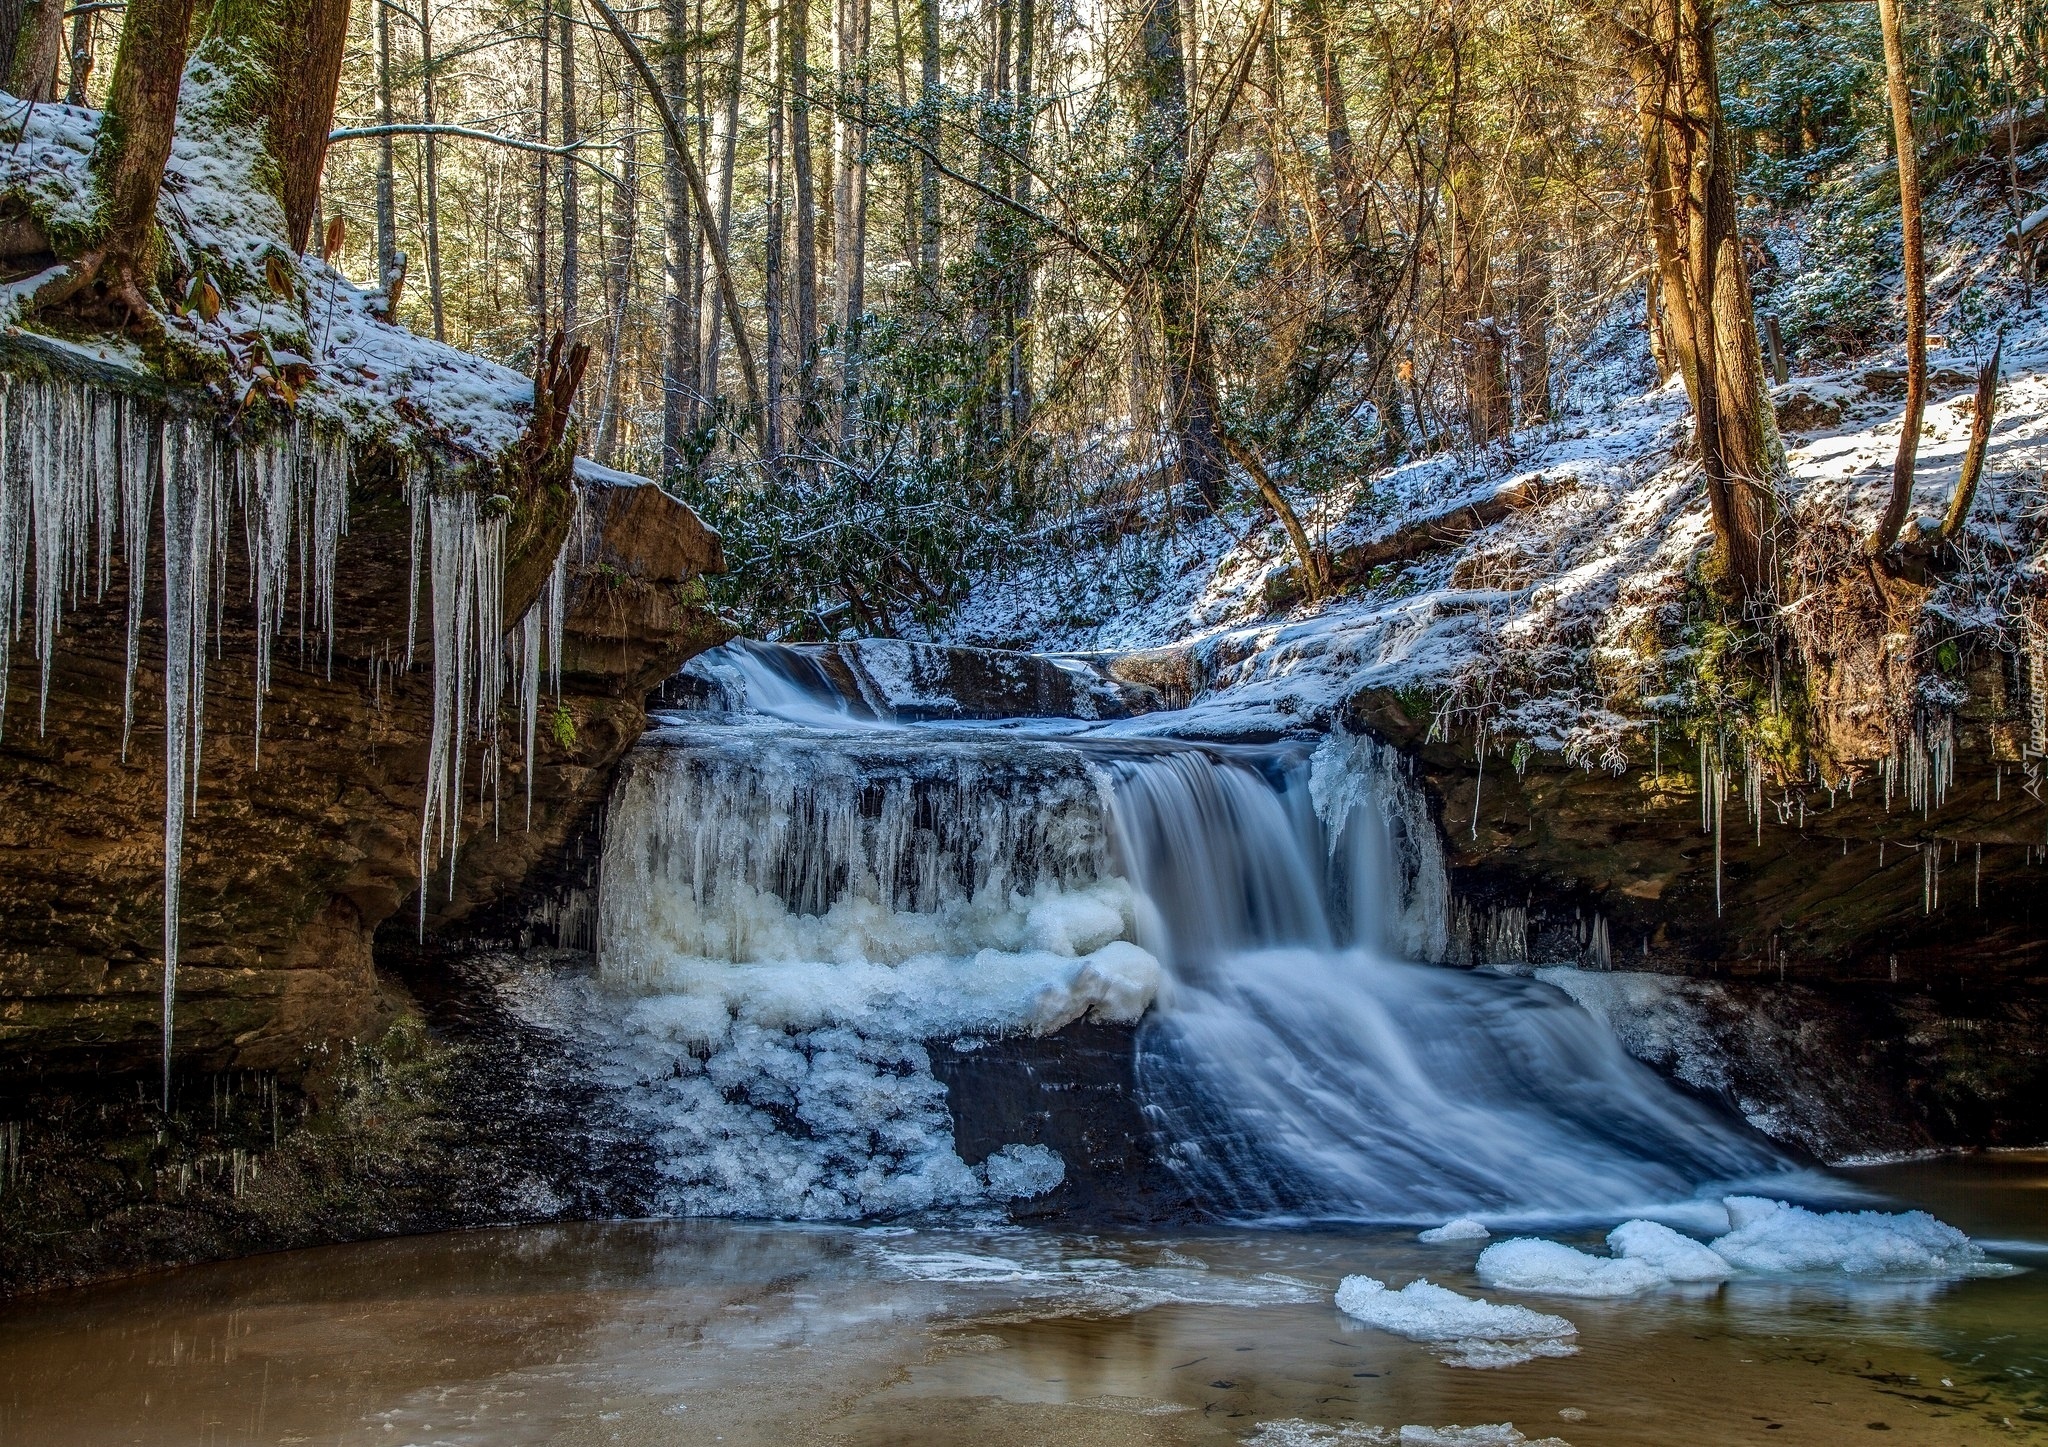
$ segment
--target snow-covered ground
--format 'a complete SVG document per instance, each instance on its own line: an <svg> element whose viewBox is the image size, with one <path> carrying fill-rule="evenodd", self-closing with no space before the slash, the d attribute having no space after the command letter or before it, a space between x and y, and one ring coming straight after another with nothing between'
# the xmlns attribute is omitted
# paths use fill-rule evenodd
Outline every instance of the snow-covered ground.
<svg viewBox="0 0 2048 1447"><path fill-rule="evenodd" d="M1674 706L1688 653L1680 636L1688 569L1711 541L1706 500L1691 442L1691 415L1679 381L1656 385L1641 325L1616 323L1578 376L1567 379L1565 414L1475 458L1435 454L1304 504L1314 534L1334 553L1518 481L1545 479L1550 498L1403 566L1383 568L1330 600L1268 612L1267 577L1295 561L1277 520L1236 535L1219 519L1045 560L980 584L941 633L944 641L1079 652L1173 647L1184 651L1201 689L1188 726L1204 732L1283 730L1318 721L1362 688L1417 690L1443 722L1615 768L1647 741L1653 718ZM2002 293L2002 314L1936 340L1917 477L1916 514L1939 522L1972 431L1974 376L2001 325L2006 332L1997 424L1963 549L1970 565L1931 602L1957 630L1999 627L2015 582L2048 572L2043 484L2048 461L2048 309ZM1824 371L1800 371L1772 393L1787 421L1785 507L1796 523L1835 515L1866 532L1887 495L1902 411L1903 347ZM1998 260L1990 245L1970 244L1934 280L1960 294Z"/></svg>

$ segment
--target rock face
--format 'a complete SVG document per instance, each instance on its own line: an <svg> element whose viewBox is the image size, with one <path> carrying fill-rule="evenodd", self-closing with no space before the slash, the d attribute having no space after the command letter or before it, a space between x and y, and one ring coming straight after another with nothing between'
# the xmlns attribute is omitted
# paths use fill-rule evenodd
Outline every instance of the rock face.
<svg viewBox="0 0 2048 1447"><path fill-rule="evenodd" d="M377 927L418 904L420 833L434 694L426 578L410 585L415 519L394 474L360 464L338 561L332 663L315 642L278 641L259 757L254 746L253 654L245 545L239 520L229 531L218 649L209 661L198 797L187 827L174 1056L183 1069L297 1071L312 1052L370 1031L388 1014L370 953ZM122 758L126 591L119 572L102 600L67 613L57 645L45 726L37 731L38 663L15 651L0 780L0 1077L150 1069L158 1059L165 764L160 593L145 596L132 742ZM451 878L445 862L429 883L423 928L440 931L502 898L566 840L602 794L609 767L642 730L646 692L693 653L723 640L731 630L702 603L697 574L722 568L718 539L681 503L612 475L586 477L583 525L570 547L561 698L545 697L532 760L522 758L516 722L500 724L502 768L481 768L487 749L472 740L463 787L462 842ZM537 598L570 520L569 493L557 480L508 549L503 599L508 623ZM402 668L413 611L413 667Z"/></svg>

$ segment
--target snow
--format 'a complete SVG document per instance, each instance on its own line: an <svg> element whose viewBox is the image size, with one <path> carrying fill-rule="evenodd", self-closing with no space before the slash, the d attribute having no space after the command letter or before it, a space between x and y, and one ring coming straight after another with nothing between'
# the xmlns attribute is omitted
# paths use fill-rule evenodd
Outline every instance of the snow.
<svg viewBox="0 0 2048 1447"><path fill-rule="evenodd" d="M1667 1281L1679 1283L1713 1282L1727 1279L1734 1273L1729 1261L1717 1251L1656 1221L1630 1220L1614 1228L1606 1237L1611 1250L1618 1256L1643 1263Z"/></svg>
<svg viewBox="0 0 2048 1447"><path fill-rule="evenodd" d="M174 340L218 356L231 372L222 400L236 404L253 376L276 374L271 362L297 355L310 364L313 380L298 389L297 416L338 429L357 442L379 437L398 449L468 460L491 458L519 439L533 408L532 380L518 372L414 334L375 315L378 293L356 286L313 254L300 255L285 242L283 212L259 178L264 161L253 132L217 121L228 80L201 56L189 66L180 94L180 122L160 192L157 218L175 259L186 270L204 270L222 297L212 321L193 310L164 318ZM101 113L51 102L25 109L8 97L0 102L0 194L17 194L46 225L81 227L92 222L88 162ZM130 344L106 340L90 350L95 361L141 370L140 353ZM268 284L274 266L292 279L292 296L278 296ZM15 321L13 300L0 307L0 326Z"/></svg>
<svg viewBox="0 0 2048 1447"><path fill-rule="evenodd" d="M1486 1239L1492 1234L1484 1224L1469 1218L1457 1218L1437 1227L1426 1229L1418 1233L1418 1240L1428 1244L1436 1244Z"/></svg>
<svg viewBox="0 0 2048 1447"><path fill-rule="evenodd" d="M1688 659L1678 633L1690 565L1711 539L1685 395L1676 381L1653 387L1637 297L1628 300L1596 365L1566 379L1564 414L1475 457L1438 453L1297 501L1313 536L1333 553L1536 475L1559 486L1555 496L1410 562L1353 582L1339 598L1268 611L1266 577L1294 560L1277 521L1239 531L1217 519L1062 550L979 582L937 638L1074 652L1161 649L1180 658L1197 691L1180 731L1219 737L1327 726L1361 690L1381 688L1425 707L1438 734L1483 725L1490 752L1520 741L1577 765L1619 770L1647 759L1661 715L1686 702ZM2048 467L2048 307L2020 310L1992 225L2001 208L1970 206L1970 192L1956 202L1953 233L1962 238L1953 294L1978 286L1931 352L1935 384L1917 469L1916 515L1937 520L1952 489L1971 428L1971 388L1960 380L1989 355L1992 330L2006 328L2004 373L1989 463L1963 542L1970 564L1929 603L1954 628L2012 640L2006 601L2048 575L2041 476ZM1896 349L1825 370L1808 368L1775 394L1788 408L1786 510L1797 519L1840 519L1859 532L1874 520L1888 491L1902 405L1878 371L1899 365Z"/></svg>
<svg viewBox="0 0 2048 1447"><path fill-rule="evenodd" d="M1462 1295L1421 1278L1396 1291L1374 1277L1355 1275L1344 1278L1336 1293L1336 1304L1343 1313L1371 1327L1423 1343L1439 1353L1450 1365L1488 1368L1514 1365L1539 1357L1567 1356L1578 1350L1569 1340L1578 1333L1573 1322L1516 1305L1499 1304Z"/></svg>
<svg viewBox="0 0 2048 1447"><path fill-rule="evenodd" d="M1607 1235L1612 1256L1602 1257L1550 1240L1518 1238L1492 1244L1481 1253L1475 1269L1483 1285L1551 1295L1593 1298L1627 1296L1664 1285L1719 1283L1743 1272L1778 1274L1834 1271L1850 1275L1939 1276L2007 1274L2017 1268L1992 1260L1963 1233L1920 1210L1891 1213L1869 1210L1819 1213L1781 1201L1751 1196L1727 1196L1721 1201L1729 1222L1728 1232L1704 1244L1659 1222L1638 1219L1624 1222Z"/></svg>

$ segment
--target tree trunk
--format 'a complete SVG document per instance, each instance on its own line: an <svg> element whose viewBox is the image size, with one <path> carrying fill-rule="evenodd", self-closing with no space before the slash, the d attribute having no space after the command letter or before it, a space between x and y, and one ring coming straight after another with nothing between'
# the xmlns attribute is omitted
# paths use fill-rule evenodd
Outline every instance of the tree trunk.
<svg viewBox="0 0 2048 1447"><path fill-rule="evenodd" d="M534 286L536 339L536 357L545 348L550 331L548 243L548 228L551 188L551 170L548 154L537 155L536 187L534 202ZM542 0L538 13L539 39L537 138L542 147L549 143L552 121L552 38L554 7L553 0Z"/></svg>
<svg viewBox="0 0 2048 1447"><path fill-rule="evenodd" d="M606 282L608 325L606 341L606 365L601 393L600 418L596 441L596 457L607 466L616 465L620 439L624 373L625 321L631 294L634 243L637 234L639 176L637 139L628 139L622 148L618 182L613 189L609 267ZM636 128L636 94L629 75L625 77L620 100L620 113L626 135L633 138Z"/></svg>
<svg viewBox="0 0 2048 1447"><path fill-rule="evenodd" d="M729 238L737 152L741 90L744 82L748 21L748 0L735 0L734 47L725 111L719 177L718 236ZM722 328L725 300L722 290L713 293L705 338L705 377L703 390L706 401L715 403L719 392Z"/></svg>
<svg viewBox="0 0 2048 1447"><path fill-rule="evenodd" d="M1195 198L1182 194L1188 183L1186 71L1178 9L1172 0L1148 0L1143 22L1139 68L1140 124L1147 136L1148 214L1158 226L1151 261L1159 277L1158 311L1169 416L1178 441L1181 478L1204 507L1218 506L1225 475L1224 444L1217 425L1218 401L1210 337L1195 278L1195 226L1184 223L1183 211L1193 207Z"/></svg>
<svg viewBox="0 0 2048 1447"><path fill-rule="evenodd" d="M1022 255L1012 258L1013 291L1009 367L1010 430L1014 436L1023 437L1029 430L1033 405L1031 315L1034 298L1036 249L1028 243ZM1015 185L1015 196L1022 206L1032 206L1033 180L1030 169L1034 128L1034 78L1036 11L1035 0L1018 0L1017 33L1016 105L1013 146L1018 157Z"/></svg>
<svg viewBox="0 0 2048 1447"><path fill-rule="evenodd" d="M784 327L783 322L785 202L783 168L786 74L785 7L803 0L774 0L768 16L770 65L766 150L766 219L764 280L766 396L765 460L771 473L779 469L783 448Z"/></svg>
<svg viewBox="0 0 2048 1447"><path fill-rule="evenodd" d="M174 136L190 15L188 0L129 0L114 64L106 113L91 158L91 169L103 201L104 233L98 270L112 288L133 293L145 292L155 269L153 263L157 245L155 214L159 188Z"/></svg>
<svg viewBox="0 0 2048 1447"><path fill-rule="evenodd" d="M1918 446L1926 402L1927 312L1921 190L1902 20L1897 0L1878 0L1885 56L1888 99L1893 128L1900 196L1906 314L1907 391L1889 501L1867 545L1872 554L1884 553L1896 543L1912 505Z"/></svg>
<svg viewBox="0 0 2048 1447"><path fill-rule="evenodd" d="M1549 261L1533 228L1526 225L1518 229L1522 239L1517 258L1515 371L1516 375L1516 419L1521 426L1534 426L1550 419L1550 345L1551 277Z"/></svg>
<svg viewBox="0 0 2048 1447"><path fill-rule="evenodd" d="M72 28L68 62L68 83L65 98L67 105L84 106L87 101L90 78L94 68L95 33L97 12L81 6L76 12Z"/></svg>
<svg viewBox="0 0 2048 1447"><path fill-rule="evenodd" d="M698 251L691 229L691 204L681 158L674 141L664 136L664 294L666 331L662 377L663 405L661 477L670 477L683 465L685 437L692 423L693 394L697 389L697 319L692 310L691 268ZM687 0L666 0L667 40L663 55L663 80L672 94L686 94L686 51L684 41L689 32Z"/></svg>
<svg viewBox="0 0 2048 1447"><path fill-rule="evenodd" d="M378 138L378 157L375 184L377 269L378 286L390 289L399 270L395 207L395 137L387 131ZM375 7L377 113L379 126L389 128L394 124L393 73L394 65L390 7L381 0L370 0Z"/></svg>
<svg viewBox="0 0 2048 1447"><path fill-rule="evenodd" d="M4 75L0 75L0 87L20 99L38 102L53 102L57 96L57 69L63 46L63 0L7 0L0 4L0 59L5 61Z"/></svg>
<svg viewBox="0 0 2048 1447"><path fill-rule="evenodd" d="M425 192L425 212L424 223L430 306L434 338L445 342L445 315L440 242L438 138L429 132L423 139L423 165ZM423 123L436 124L437 104L432 25L434 0L417 0L421 44L421 112Z"/></svg>
<svg viewBox="0 0 2048 1447"><path fill-rule="evenodd" d="M1783 453L1767 403L1762 360L1738 229L1732 143L1723 120L1713 42L1713 0L1649 0L1623 34L1637 84L1648 185L1649 213L1670 352L1692 402L1717 549L1732 590L1757 599L1775 599L1778 587L1777 542L1780 524L1776 482L1784 470Z"/></svg>
<svg viewBox="0 0 2048 1447"><path fill-rule="evenodd" d="M580 280L580 217L579 166L565 154L561 168L561 329L572 343L577 339ZM562 0L559 22L559 48L562 143L565 147L575 145L580 139L577 99L575 24L569 0Z"/></svg>
<svg viewBox="0 0 2048 1447"><path fill-rule="evenodd" d="M940 180L936 158L940 153L940 93L942 80L939 0L922 0L919 6L921 30L921 81L918 132L925 152L920 159L918 201L918 273L927 310L936 307L939 293L941 257Z"/></svg>
<svg viewBox="0 0 2048 1447"><path fill-rule="evenodd" d="M858 440L861 426L860 374L865 308L864 290L869 174L866 152L868 143L866 77L871 21L871 0L845 0L853 22L851 65L861 78L862 96L857 122L849 138L847 205L841 216L836 259L842 281L843 329L843 407L841 423L842 446L851 449Z"/></svg>
<svg viewBox="0 0 2048 1447"><path fill-rule="evenodd" d="M795 241L794 354L798 371L799 432L808 436L816 403L818 345L817 256L817 216L810 128L808 0L787 0L790 10L789 51L790 138L795 208Z"/></svg>
<svg viewBox="0 0 2048 1447"><path fill-rule="evenodd" d="M1453 185L1453 212L1456 237L1450 286L1457 324L1457 345L1464 372L1469 439L1473 447L1483 447L1507 437L1511 426L1506 359L1506 341L1497 318L1483 187L1476 161L1469 161L1460 168Z"/></svg>

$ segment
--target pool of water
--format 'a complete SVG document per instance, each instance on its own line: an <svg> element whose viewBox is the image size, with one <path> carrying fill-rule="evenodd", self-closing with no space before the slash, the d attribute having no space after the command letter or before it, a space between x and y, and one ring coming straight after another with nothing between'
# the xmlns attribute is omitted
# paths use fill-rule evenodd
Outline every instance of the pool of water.
<svg viewBox="0 0 2048 1447"><path fill-rule="evenodd" d="M1342 1276L1364 1272L1398 1284L1421 1275L1472 1295L1478 1242L1426 1247L1407 1232L1234 1230L1086 1235L967 1223L855 1227L700 1221L508 1228L273 1255L66 1293L0 1307L0 1447L490 1444L1260 1443L1260 1447L1385 1442L1473 1447L1555 1438L1576 1447L1629 1444L2048 1442L2048 1153L2003 1153L1843 1172L1896 1203L1932 1209L2030 1271L1954 1281L1744 1277L1723 1286L1596 1301L1486 1294L1571 1318L1578 1352L1491 1371L1450 1365L1427 1347L1357 1325L1331 1302Z"/></svg>

